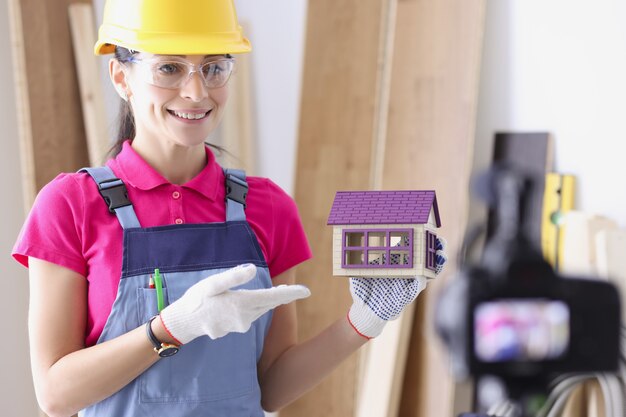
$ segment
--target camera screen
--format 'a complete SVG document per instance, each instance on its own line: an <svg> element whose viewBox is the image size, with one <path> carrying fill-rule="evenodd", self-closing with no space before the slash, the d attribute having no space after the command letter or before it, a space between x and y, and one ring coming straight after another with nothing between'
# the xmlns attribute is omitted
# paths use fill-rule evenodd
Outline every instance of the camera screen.
<svg viewBox="0 0 626 417"><path fill-rule="evenodd" d="M570 332L570 314L568 306L564 302L544 299L502 299L477 304L474 314L474 347L477 358L485 362L524 361L539 361L556 359L565 354L569 344Z"/></svg>

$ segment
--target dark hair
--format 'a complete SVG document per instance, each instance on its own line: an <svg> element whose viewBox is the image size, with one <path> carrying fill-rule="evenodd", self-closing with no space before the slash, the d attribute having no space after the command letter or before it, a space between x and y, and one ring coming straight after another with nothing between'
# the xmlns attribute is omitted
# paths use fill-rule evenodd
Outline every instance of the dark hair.
<svg viewBox="0 0 626 417"><path fill-rule="evenodd" d="M135 126L134 117L132 113L132 109L129 102L121 100L118 116L118 128L114 143L107 153L110 157L114 157L120 153L124 141L135 137ZM133 55L137 54L137 52L116 45L114 54L115 58L122 64L128 62Z"/></svg>
<svg viewBox="0 0 626 417"><path fill-rule="evenodd" d="M135 126L135 121L129 101L121 100L118 116L118 129L114 144L112 145L107 154L111 157L117 156L121 151L124 142L129 139L134 139L136 133ZM130 61L129 60L139 52L127 49L116 45L115 50L115 57L119 62L123 64ZM223 148L223 147L206 142L205 144L220 152L230 153Z"/></svg>

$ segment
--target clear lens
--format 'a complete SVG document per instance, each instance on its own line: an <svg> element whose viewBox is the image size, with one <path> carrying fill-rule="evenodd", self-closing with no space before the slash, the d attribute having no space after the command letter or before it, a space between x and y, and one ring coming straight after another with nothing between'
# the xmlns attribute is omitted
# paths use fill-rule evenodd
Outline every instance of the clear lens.
<svg viewBox="0 0 626 417"><path fill-rule="evenodd" d="M194 69L184 63L178 62L156 61L146 66L148 66L150 70L150 83L160 87L169 88L175 88L181 85L184 80L188 78L189 71Z"/></svg>
<svg viewBox="0 0 626 417"><path fill-rule="evenodd" d="M158 87L171 89L180 88L191 77L192 73L196 72L200 74L207 88L218 88L224 86L230 78L234 68L234 60L229 58L207 61L197 66L187 61L157 58L144 60L135 58L130 61L138 65L142 70L145 81Z"/></svg>
<svg viewBox="0 0 626 417"><path fill-rule="evenodd" d="M226 84L232 72L235 61L228 59L227 59L204 63L201 67L201 73L205 82L205 85L210 88L218 88Z"/></svg>

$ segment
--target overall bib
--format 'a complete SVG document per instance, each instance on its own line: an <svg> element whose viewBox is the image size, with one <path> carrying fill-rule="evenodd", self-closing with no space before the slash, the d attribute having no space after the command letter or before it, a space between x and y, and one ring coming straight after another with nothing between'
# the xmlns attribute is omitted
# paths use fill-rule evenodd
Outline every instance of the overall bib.
<svg viewBox="0 0 626 417"><path fill-rule="evenodd" d="M110 210L116 214L123 229L123 259L121 277L116 298L98 343L112 339L145 324L152 316L158 314L156 290L149 286L150 275L158 268L162 277L165 306L178 300L190 286L207 277L244 263L252 263L258 267L255 279L237 288L256 289L272 287L267 264L255 235L245 218L244 207L247 185L243 171L226 170L226 222L219 223L173 225L145 228L140 226L123 184L108 167L85 169L95 181ZM264 415L260 403L260 391L256 368L271 319L270 311L253 323L246 333L232 333L215 340L202 336L183 346L175 356L161 359L125 387L110 397L85 409L80 415L86 417L260 417Z"/></svg>

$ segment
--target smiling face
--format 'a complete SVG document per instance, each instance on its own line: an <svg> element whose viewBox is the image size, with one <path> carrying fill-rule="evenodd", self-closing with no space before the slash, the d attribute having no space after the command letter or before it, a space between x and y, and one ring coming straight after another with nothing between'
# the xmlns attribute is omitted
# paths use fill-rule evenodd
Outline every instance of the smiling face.
<svg viewBox="0 0 626 417"><path fill-rule="evenodd" d="M202 145L211 132L215 130L221 119L228 96L227 84L217 88L208 88L199 72L193 72L188 75L188 64L193 64L198 71L198 65L223 59L223 56L212 56L194 55L170 57L140 53L133 57L137 62L120 63L113 59L110 64L111 77L117 90L127 95L133 111L136 129L136 139L167 147L176 146L192 147ZM164 73L170 73L177 69L184 76L182 85L176 88L156 86L152 75L155 69ZM203 69L209 70L206 65Z"/></svg>

